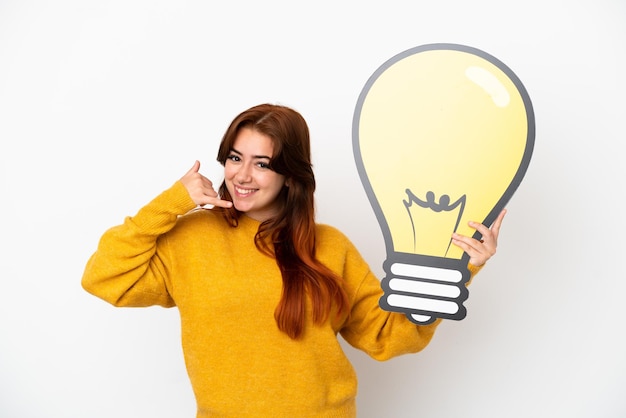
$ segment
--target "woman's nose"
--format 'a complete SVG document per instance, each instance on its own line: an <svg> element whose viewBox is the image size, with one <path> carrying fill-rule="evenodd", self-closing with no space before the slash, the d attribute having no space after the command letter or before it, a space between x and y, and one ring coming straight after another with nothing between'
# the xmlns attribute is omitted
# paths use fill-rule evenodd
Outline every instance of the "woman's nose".
<svg viewBox="0 0 626 418"><path fill-rule="evenodd" d="M244 164L242 165L241 165L237 173L237 181L240 183L246 183L251 181L251 168L248 164Z"/></svg>

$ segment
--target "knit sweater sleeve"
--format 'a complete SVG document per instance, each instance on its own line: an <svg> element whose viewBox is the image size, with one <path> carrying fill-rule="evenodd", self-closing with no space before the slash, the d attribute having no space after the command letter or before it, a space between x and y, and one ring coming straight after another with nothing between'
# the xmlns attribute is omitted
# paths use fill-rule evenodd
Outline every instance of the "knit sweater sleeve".
<svg viewBox="0 0 626 418"><path fill-rule="evenodd" d="M166 245L159 245L159 238L174 227L179 216L196 207L181 182L176 183L138 211L135 216L125 218L122 224L111 228L104 233L95 252L88 261L82 277L82 286L88 292L116 306L143 306L158 305L170 307L175 305L168 291L168 253Z"/></svg>
<svg viewBox="0 0 626 418"><path fill-rule="evenodd" d="M384 361L400 355L419 352L429 344L442 320L438 319L430 325L417 325L410 321L405 314L385 311L380 308L379 300L383 293L379 279L372 273L369 267L356 248L346 238L345 245L345 259L343 267L343 275L351 301L351 309L350 314L340 331L344 339L351 345L363 351L376 360ZM478 272L479 268L469 265L472 276Z"/></svg>

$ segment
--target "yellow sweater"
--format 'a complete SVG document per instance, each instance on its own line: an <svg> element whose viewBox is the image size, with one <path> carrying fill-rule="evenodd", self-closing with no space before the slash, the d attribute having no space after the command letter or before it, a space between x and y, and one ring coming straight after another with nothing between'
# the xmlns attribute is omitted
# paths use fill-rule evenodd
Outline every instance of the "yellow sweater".
<svg viewBox="0 0 626 418"><path fill-rule="evenodd" d="M349 318L341 322L334 320L320 326L308 322L302 340L292 340L278 329L273 315L281 294L282 280L275 260L257 251L253 239L260 223L243 215L237 228L231 228L215 210L197 210L181 182L176 183L131 217L127 217L123 224L106 230L85 269L82 284L86 290L116 306L177 306L180 312L184 358L197 402L197 418L214 417L289 417L356 417L357 378L338 341L337 332L353 346L380 360L421 350L429 343L439 322L422 327L409 322L404 314L386 312L379 308L378 301L382 294L379 281L348 239L336 229L323 225L317 225L317 257L343 278L351 309Z"/></svg>

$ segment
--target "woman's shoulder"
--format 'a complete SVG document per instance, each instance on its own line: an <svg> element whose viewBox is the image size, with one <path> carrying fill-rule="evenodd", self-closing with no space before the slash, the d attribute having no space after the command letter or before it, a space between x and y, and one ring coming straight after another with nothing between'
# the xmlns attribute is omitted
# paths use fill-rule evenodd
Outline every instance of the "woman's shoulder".
<svg viewBox="0 0 626 418"><path fill-rule="evenodd" d="M318 223L316 226L316 230L317 240L319 243L327 245L327 244L345 247L346 245L352 246L352 244L348 237L339 229L336 227L328 224Z"/></svg>
<svg viewBox="0 0 626 418"><path fill-rule="evenodd" d="M342 231L341 231L336 227L328 224L322 223L316 223L316 230L318 234L327 234L332 235L345 236Z"/></svg>
<svg viewBox="0 0 626 418"><path fill-rule="evenodd" d="M357 280L361 280L369 269L369 267L357 248L344 232L333 226L325 224L317 224L316 249L318 258L329 267L344 277L351 277Z"/></svg>

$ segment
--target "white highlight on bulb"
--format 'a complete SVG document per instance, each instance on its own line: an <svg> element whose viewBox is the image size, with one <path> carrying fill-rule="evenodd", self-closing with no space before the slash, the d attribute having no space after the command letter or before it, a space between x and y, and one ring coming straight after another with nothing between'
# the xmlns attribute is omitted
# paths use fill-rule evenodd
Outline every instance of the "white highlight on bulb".
<svg viewBox="0 0 626 418"><path fill-rule="evenodd" d="M510 96L504 85L498 80L494 74L483 68L475 66L471 66L466 69L465 74L470 80L479 86L490 95L495 105L502 108L507 106L510 101Z"/></svg>

